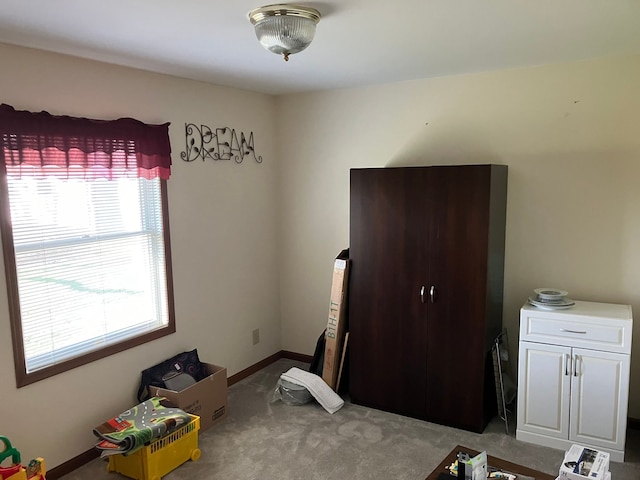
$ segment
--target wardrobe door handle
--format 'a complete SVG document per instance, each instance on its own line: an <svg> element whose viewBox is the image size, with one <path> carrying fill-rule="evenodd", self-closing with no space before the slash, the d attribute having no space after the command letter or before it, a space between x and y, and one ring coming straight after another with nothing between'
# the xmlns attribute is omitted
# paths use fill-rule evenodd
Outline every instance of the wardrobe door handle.
<svg viewBox="0 0 640 480"><path fill-rule="evenodd" d="M576 355L574 361L575 359L575 364L573 370L573 376L576 377L578 376L578 368L579 356Z"/></svg>
<svg viewBox="0 0 640 480"><path fill-rule="evenodd" d="M423 303L424 305L425 301L424 295L425 293L425 286L423 285L420 290L420 295L421 303Z"/></svg>
<svg viewBox="0 0 640 480"><path fill-rule="evenodd" d="M571 358L569 354L565 354L565 375L568 376L571 374L570 369Z"/></svg>
<svg viewBox="0 0 640 480"><path fill-rule="evenodd" d="M430 288L429 292L430 300L431 303L435 303L436 297L436 293L435 286L432 285Z"/></svg>

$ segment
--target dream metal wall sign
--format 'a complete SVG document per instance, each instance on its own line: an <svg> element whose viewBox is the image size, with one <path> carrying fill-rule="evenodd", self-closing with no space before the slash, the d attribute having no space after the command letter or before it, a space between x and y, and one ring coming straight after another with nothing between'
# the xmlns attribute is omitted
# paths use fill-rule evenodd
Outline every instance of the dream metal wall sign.
<svg viewBox="0 0 640 480"><path fill-rule="evenodd" d="M234 160L237 164L241 163L248 157L258 163L262 163L262 156L256 154L254 144L254 139L253 132L249 132L248 139L244 132L237 133L236 130L229 127L220 127L213 129L205 125L198 126L191 123L185 123L186 145L186 149L180 155L183 161L188 162L192 162L197 159L208 160L206 159L227 161Z"/></svg>

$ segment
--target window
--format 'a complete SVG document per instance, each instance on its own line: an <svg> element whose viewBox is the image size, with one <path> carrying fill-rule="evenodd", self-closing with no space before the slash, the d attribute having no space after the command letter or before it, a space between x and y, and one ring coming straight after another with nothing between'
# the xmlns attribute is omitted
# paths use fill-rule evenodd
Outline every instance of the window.
<svg viewBox="0 0 640 480"><path fill-rule="evenodd" d="M175 332L171 271L166 183L169 173L168 125L149 126L131 119L121 119L110 122L52 116L47 113L19 112L3 104L0 108L0 129L2 145L0 152L0 205L0 220L12 329L17 385L23 386L131 347ZM159 145L149 146L158 135Z"/></svg>

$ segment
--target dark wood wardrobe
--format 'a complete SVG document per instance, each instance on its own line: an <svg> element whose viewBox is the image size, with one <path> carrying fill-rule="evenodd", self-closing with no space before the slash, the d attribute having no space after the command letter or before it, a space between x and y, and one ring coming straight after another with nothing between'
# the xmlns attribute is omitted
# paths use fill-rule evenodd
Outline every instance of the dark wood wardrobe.
<svg viewBox="0 0 640 480"><path fill-rule="evenodd" d="M353 169L350 173L350 231L349 330L350 396L353 403L477 432L482 432L497 409L491 353L492 342L501 331L502 314L507 177L507 167L503 165L466 165L392 168Z"/></svg>

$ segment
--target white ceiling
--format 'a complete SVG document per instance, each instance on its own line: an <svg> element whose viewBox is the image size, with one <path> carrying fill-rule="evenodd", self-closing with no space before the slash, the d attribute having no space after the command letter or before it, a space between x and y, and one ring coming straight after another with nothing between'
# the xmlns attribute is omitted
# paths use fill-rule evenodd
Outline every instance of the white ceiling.
<svg viewBox="0 0 640 480"><path fill-rule="evenodd" d="M313 43L305 51L291 56L289 63L260 47L247 16L249 10L266 4L248 0L0 0L0 42L42 49L122 65L261 92L276 94L359 86L585 59L613 55L640 53L640 0L330 0L298 3L318 9L322 15Z"/></svg>

